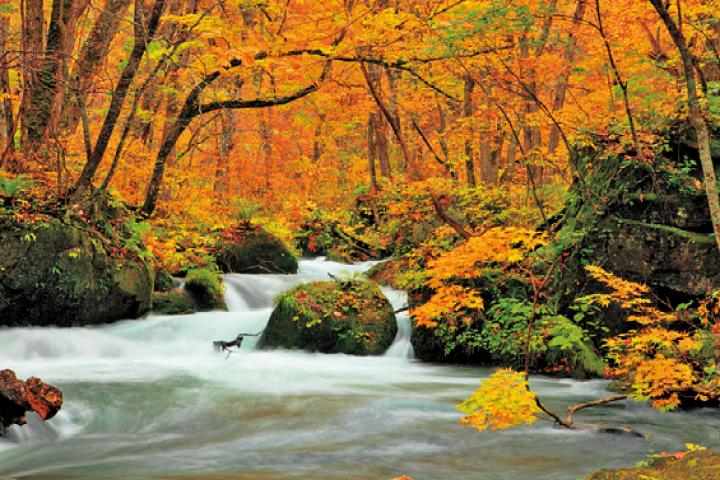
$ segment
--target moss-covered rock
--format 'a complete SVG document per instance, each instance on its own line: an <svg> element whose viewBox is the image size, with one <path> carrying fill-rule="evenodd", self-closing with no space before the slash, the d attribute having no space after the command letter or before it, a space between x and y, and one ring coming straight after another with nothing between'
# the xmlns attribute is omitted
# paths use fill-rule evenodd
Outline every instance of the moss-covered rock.
<svg viewBox="0 0 720 480"><path fill-rule="evenodd" d="M583 266L590 264L597 265L622 278L646 284L651 288L652 294L664 304L676 305L700 299L710 291L720 287L720 254L713 238L706 197L695 177L697 154L689 149L675 136L668 134L668 145L672 158L659 151L651 161L639 161L632 155L609 153L618 150L618 145L599 144L581 154L580 163L581 173L570 190L554 248L563 258L554 287L554 296L565 311L575 298L586 294L604 292L605 288L587 275ZM626 321L626 314L615 307L603 311L601 324L609 333L594 332L600 338L619 333L633 326Z"/></svg>
<svg viewBox="0 0 720 480"><path fill-rule="evenodd" d="M358 281L336 282L316 282L299 286L280 295L260 343L263 348L294 348L323 353L341 353L357 355L378 355L384 353L392 343L397 332L397 326L392 306L375 283L368 281Z"/></svg>
<svg viewBox="0 0 720 480"><path fill-rule="evenodd" d="M189 271L185 280L184 288L193 298L199 310L203 311L214 310L227 310L227 306L224 300L224 287L222 277L219 273L207 268L200 268Z"/></svg>
<svg viewBox="0 0 720 480"><path fill-rule="evenodd" d="M245 223L234 228L224 231L217 246L217 263L223 272L230 273L276 273L295 274L298 269L298 262L295 256L284 242L280 239L258 226Z"/></svg>
<svg viewBox="0 0 720 480"><path fill-rule="evenodd" d="M589 476L587 480L676 480L680 479L687 480L717 480L720 476L720 452L708 450L701 450L688 453L678 459L672 456L657 458L645 466L623 469L608 469L599 471Z"/></svg>
<svg viewBox="0 0 720 480"><path fill-rule="evenodd" d="M102 323L127 318L137 318L150 310L153 287L153 271L147 262L124 249L106 245L107 240L79 222L37 216L31 224L8 223L0 225L0 325L54 325L65 326Z"/></svg>
<svg viewBox="0 0 720 480"><path fill-rule="evenodd" d="M166 270L160 270L156 270L155 277L154 288L156 292L168 292L174 289L174 280L170 273Z"/></svg>
<svg viewBox="0 0 720 480"><path fill-rule="evenodd" d="M172 290L165 292L154 292L152 299L152 311L159 314L173 315L194 313L195 311L193 299L185 290Z"/></svg>

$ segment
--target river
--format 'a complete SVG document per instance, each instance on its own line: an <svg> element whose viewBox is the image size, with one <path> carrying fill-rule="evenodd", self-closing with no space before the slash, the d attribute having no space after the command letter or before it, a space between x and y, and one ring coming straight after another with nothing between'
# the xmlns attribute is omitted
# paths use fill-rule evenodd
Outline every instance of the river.
<svg viewBox="0 0 720 480"><path fill-rule="evenodd" d="M578 479L601 467L631 466L651 452L680 450L688 442L720 447L720 414L709 410L660 414L641 404L629 402L580 412L579 424L627 426L648 435L646 439L599 433L589 429L563 431L542 420L533 426L498 432L480 432L458 425L455 405L470 394L491 369L427 364L412 360L409 318L400 315L398 336L387 354L378 358L313 354L295 351L256 351L256 339L247 337L240 351L229 355L214 352L211 341L262 330L269 317L275 295L301 282L327 278L327 272L364 271L370 264L348 266L316 259L302 261L299 275L226 275L225 280L229 312L211 312L182 316L155 316L98 327L0 329L0 368L13 368L21 379L34 375L63 389L65 402L59 415L44 424L32 415L27 426L10 428L8 437L0 440L0 478L35 479L267 479L388 479L401 474L423 479ZM548 404L557 407L604 395L605 382L534 377L531 383ZM384 289L397 309L407 301L401 292Z"/></svg>

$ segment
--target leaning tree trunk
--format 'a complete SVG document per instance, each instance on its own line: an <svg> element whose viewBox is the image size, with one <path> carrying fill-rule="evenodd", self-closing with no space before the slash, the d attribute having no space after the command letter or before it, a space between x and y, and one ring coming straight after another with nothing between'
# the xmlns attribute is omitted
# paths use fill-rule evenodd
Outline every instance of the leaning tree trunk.
<svg viewBox="0 0 720 480"><path fill-rule="evenodd" d="M666 26L680 53L687 86L688 106L691 125L696 130L700 160L704 176L704 181L716 243L720 250L720 202L715 171L710 148L710 133L701 109L694 73L692 55L683 34L669 13L663 0L650 0Z"/></svg>

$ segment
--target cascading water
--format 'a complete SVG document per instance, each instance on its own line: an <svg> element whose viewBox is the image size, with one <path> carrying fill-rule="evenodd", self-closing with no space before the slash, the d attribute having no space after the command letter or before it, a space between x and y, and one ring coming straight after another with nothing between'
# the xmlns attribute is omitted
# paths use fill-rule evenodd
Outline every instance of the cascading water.
<svg viewBox="0 0 720 480"><path fill-rule="evenodd" d="M59 415L45 425L33 417L23 429L11 428L8 437L0 440L0 477L46 479L128 478L339 479L385 479L404 474L420 479L577 479L598 468L633 464L650 451L681 449L685 441L720 446L720 417L712 411L660 414L642 405L629 403L585 411L581 419L596 425L625 425L648 434L648 439L612 436L590 430L560 431L545 423L504 432L477 432L458 425L455 405L475 389L488 369L423 364L413 361L408 315L398 315L399 334L388 352L380 358L254 350L257 338L247 337L240 351L227 356L212 351L212 341L261 331L267 322L275 295L299 283L366 270L370 264L348 266L320 260L302 261L299 275L226 275L227 302L231 311L127 321L101 327L0 329L0 368L13 368L20 377L36 375L64 390L65 403ZM531 382L548 403L556 407L604 395L604 381L581 382L537 377ZM403 293L384 289L396 309L406 306Z"/></svg>

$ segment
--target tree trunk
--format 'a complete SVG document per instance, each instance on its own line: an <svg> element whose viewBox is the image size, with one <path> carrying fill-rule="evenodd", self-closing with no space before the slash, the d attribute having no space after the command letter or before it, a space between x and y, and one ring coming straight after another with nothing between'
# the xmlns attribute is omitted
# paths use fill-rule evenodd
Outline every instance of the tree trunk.
<svg viewBox="0 0 720 480"><path fill-rule="evenodd" d="M6 97L0 103L0 122L2 122L2 134L4 138L4 144L1 148L2 151L14 149L15 118L12 105L12 101L9 97L10 93L9 68L4 62L0 67L0 93ZM7 43L10 24L10 18L7 16L0 16L0 58L5 59L7 54ZM0 167L4 166L0 162Z"/></svg>
<svg viewBox="0 0 720 480"><path fill-rule="evenodd" d="M720 250L720 202L715 171L710 148L710 134L701 109L694 73L692 56L683 34L668 11L663 0L650 0L665 24L680 54L687 86L688 106L690 120L697 134L698 147L700 160L704 176L704 181L716 243Z"/></svg>
<svg viewBox="0 0 720 480"><path fill-rule="evenodd" d="M234 146L234 141L233 137L235 116L233 111L229 110L223 110L220 115L219 119L220 129L220 134L218 142L218 152L213 186L213 190L219 200L223 200L227 195L229 188L229 177L230 155Z"/></svg>
<svg viewBox="0 0 720 480"><path fill-rule="evenodd" d="M368 165L370 178L371 190L375 191L378 190L376 167L376 160L377 148L376 135L375 116L374 114L370 114L368 122L367 133L367 149Z"/></svg>
<svg viewBox="0 0 720 480"><path fill-rule="evenodd" d="M64 128L71 133L75 131L79 123L81 116L79 100L81 97L87 104L87 97L91 92L94 79L107 55L110 44L117 33L119 24L132 1L128 0L108 0L95 22L91 31L80 52L75 69L70 77L70 88L75 91L75 95L71 95L63 106L60 116L64 124Z"/></svg>
<svg viewBox="0 0 720 480"><path fill-rule="evenodd" d="M464 144L465 156L465 166L467 182L468 186L475 187L476 183L473 146L473 136L471 132L467 137ZM467 119L473 115L473 104L472 97L475 85L474 79L467 73L464 78L463 116Z"/></svg>
<svg viewBox="0 0 720 480"><path fill-rule="evenodd" d="M567 90L575 59L577 44L577 39L573 30L568 34L567 44L565 51L565 63L564 68L557 81L553 98L553 111L558 112L563 108L565 102ZM587 0L578 0L576 6L573 16L573 23L572 28L577 29L582 23L587 4ZM551 130L548 145L548 152L553 155L559 145L561 136L559 128L553 126Z"/></svg>
<svg viewBox="0 0 720 480"><path fill-rule="evenodd" d="M67 60L72 54L77 21L84 11L88 4L87 0L53 0L47 35L44 58L38 72L29 97L28 111L26 128L28 147L36 150L38 144L43 142L48 134L54 137L58 136L60 109L64 102L67 82Z"/></svg>
<svg viewBox="0 0 720 480"><path fill-rule="evenodd" d="M35 119L36 114L31 107L38 102L32 97L36 94L40 69L42 62L44 22L43 11L43 0L25 0L24 5L22 32L23 80L23 109L21 113L23 146L27 157L32 157L36 155L34 148L30 145L30 139L37 137Z"/></svg>

